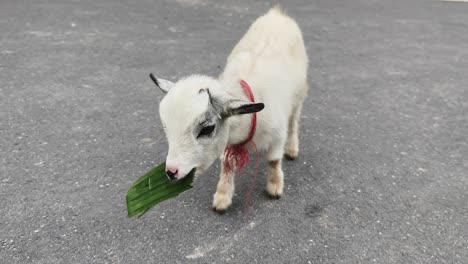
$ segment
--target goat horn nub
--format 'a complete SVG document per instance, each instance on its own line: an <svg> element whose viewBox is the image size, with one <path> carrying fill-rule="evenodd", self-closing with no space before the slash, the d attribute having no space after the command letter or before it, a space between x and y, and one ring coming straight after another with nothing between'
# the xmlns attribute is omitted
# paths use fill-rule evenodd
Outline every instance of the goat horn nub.
<svg viewBox="0 0 468 264"><path fill-rule="evenodd" d="M154 77L153 73L150 73L149 77L150 77L153 82L154 82L156 86L160 87L159 83L155 76Z"/></svg>

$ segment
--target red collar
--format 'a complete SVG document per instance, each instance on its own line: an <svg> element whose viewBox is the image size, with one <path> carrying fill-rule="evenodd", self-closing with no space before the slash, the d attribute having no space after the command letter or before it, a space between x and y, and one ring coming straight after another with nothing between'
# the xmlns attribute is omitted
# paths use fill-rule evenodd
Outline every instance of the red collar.
<svg viewBox="0 0 468 264"><path fill-rule="evenodd" d="M252 141L256 131L256 123L257 125L256 113L253 113L252 116L251 126L249 134L247 139L243 142L238 145L245 145L251 141ZM240 83L241 86L247 93L251 102L254 103L255 103L255 101L253 93L249 85L243 80L241 80Z"/></svg>
<svg viewBox="0 0 468 264"><path fill-rule="evenodd" d="M226 171L239 171L249 160L249 154L246 145L251 142L255 134L257 121L256 117L256 113L252 113L252 119L250 131L246 140L241 143L234 145L229 145L225 148L224 159L224 166ZM249 85L243 79L240 82L241 87L245 90L248 95L251 102L254 103L255 101L253 93Z"/></svg>

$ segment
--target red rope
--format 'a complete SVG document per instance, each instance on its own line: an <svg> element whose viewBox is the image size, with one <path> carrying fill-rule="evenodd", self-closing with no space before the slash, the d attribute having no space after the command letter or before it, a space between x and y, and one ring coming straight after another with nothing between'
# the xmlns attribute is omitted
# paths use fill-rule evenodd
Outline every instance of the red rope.
<svg viewBox="0 0 468 264"><path fill-rule="evenodd" d="M249 155L248 150L246 146L249 142L251 142L255 134L257 121L256 117L256 113L252 113L252 118L251 127L247 138L244 142L234 145L228 145L225 150L225 157L224 164L226 171L230 172L232 171L236 172L240 171L245 164L249 162ZM255 101L253 93L249 85L243 80L241 80L240 83L241 86L247 93L251 102L254 103Z"/></svg>
<svg viewBox="0 0 468 264"><path fill-rule="evenodd" d="M251 127L247 139L241 143L234 145L228 145L225 149L225 153L224 166L227 173L234 172L239 172L243 168L245 164L249 162L249 154L248 150L246 146L248 143L252 143L255 149L256 157L256 164L252 182L251 184L245 200L245 205L248 209L249 202L256 180L258 169L258 154L257 149L255 144L252 140L255 134L257 122L256 113L253 113L252 116ZM243 80L239 81L241 86L247 93L251 102L254 103L255 101L253 93L249 85Z"/></svg>

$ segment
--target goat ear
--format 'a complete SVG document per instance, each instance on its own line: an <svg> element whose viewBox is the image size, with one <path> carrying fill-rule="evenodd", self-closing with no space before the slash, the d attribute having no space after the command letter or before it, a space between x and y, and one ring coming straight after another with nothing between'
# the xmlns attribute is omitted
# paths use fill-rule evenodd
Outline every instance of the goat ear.
<svg viewBox="0 0 468 264"><path fill-rule="evenodd" d="M166 93L173 87L174 83L170 81L159 78L156 78L151 72L150 75L149 75L151 79L155 84L158 88L159 88L165 93Z"/></svg>
<svg viewBox="0 0 468 264"><path fill-rule="evenodd" d="M264 109L264 104L262 103L253 103L241 100L231 100L229 101L228 101L223 113L223 117L229 117L235 115L248 114L258 112Z"/></svg>

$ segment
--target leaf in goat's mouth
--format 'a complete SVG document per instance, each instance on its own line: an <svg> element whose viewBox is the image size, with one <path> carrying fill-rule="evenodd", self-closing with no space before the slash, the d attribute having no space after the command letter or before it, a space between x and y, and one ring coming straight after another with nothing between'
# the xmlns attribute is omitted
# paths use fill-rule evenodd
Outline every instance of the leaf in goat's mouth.
<svg viewBox="0 0 468 264"><path fill-rule="evenodd" d="M165 172L165 163L162 163L139 178L128 190L126 197L128 217L136 216L140 217L155 205L163 201L177 196L181 193L191 188L192 188L193 178L194 180L195 168L185 177L177 182L173 182L168 179Z"/></svg>

